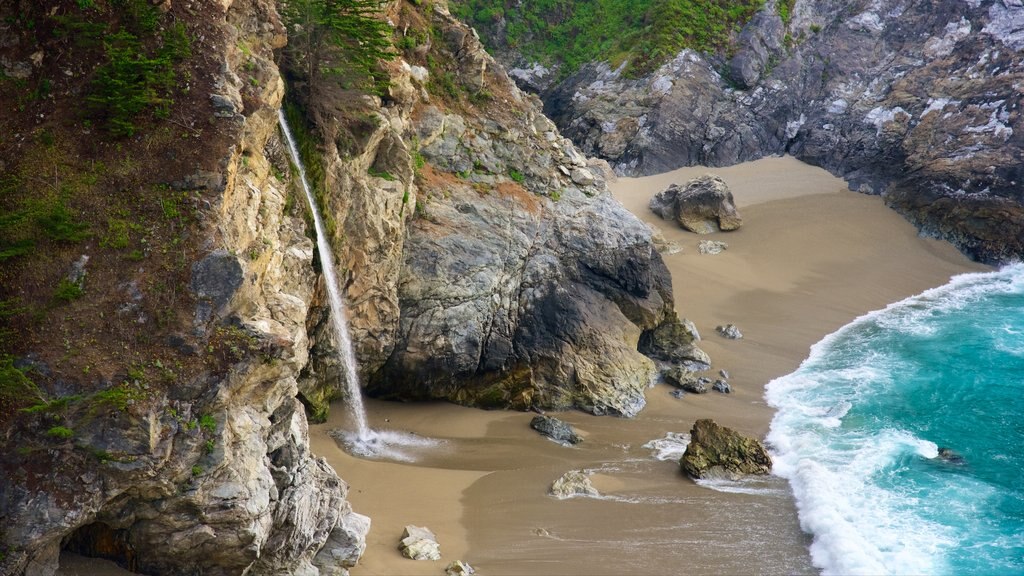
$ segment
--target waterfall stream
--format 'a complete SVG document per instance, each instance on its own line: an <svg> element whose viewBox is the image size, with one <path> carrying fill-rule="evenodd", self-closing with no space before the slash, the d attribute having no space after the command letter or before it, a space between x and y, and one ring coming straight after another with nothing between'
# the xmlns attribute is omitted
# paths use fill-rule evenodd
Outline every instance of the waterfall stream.
<svg viewBox="0 0 1024 576"><path fill-rule="evenodd" d="M330 314L337 342L338 356L344 369L345 383L348 394L348 405L355 427L353 431L331 431L332 436L338 439L353 453L360 456L405 461L415 460L415 455L401 448L424 448L438 445L436 440L400 432L372 430L368 425L359 382L358 370L345 314L344 302L336 276L333 257L323 221L313 194L295 141L282 109L278 113L279 124L286 141L290 156L299 173L301 184L313 216L319 256L329 297Z"/></svg>
<svg viewBox="0 0 1024 576"><path fill-rule="evenodd" d="M279 123L286 140L291 158L298 170L302 186L313 217L317 241L317 246L326 286L329 296L330 314L337 343L339 360L343 366L350 410L356 427L355 433L357 441L368 441L371 437L371 431L367 423L365 411L362 400L357 367L346 319L344 303L336 275L333 257L323 221L307 178L305 169L300 157L296 143L288 125L283 110L279 109Z"/></svg>

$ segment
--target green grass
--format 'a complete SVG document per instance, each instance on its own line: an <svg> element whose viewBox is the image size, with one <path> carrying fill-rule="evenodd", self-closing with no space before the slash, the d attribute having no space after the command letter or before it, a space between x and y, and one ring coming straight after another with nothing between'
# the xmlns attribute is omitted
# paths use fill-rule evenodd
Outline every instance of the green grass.
<svg viewBox="0 0 1024 576"><path fill-rule="evenodd" d="M74 435L74 431L70 429L63 426L54 426L47 430L46 435L50 437L64 440L72 438Z"/></svg>
<svg viewBox="0 0 1024 576"><path fill-rule="evenodd" d="M628 61L625 71L626 75L635 76L651 72L686 47L706 53L726 48L731 34L741 28L764 4L763 0L528 0L513 8L507 2L495 0L452 0L453 12L463 20L486 31L492 31L503 18L506 24L505 37L509 45L528 58L547 64L560 63L562 76L570 74L587 62L606 61L615 66ZM783 0L788 14L790 0Z"/></svg>
<svg viewBox="0 0 1024 576"><path fill-rule="evenodd" d="M68 302L75 300L81 297L84 292L81 286L77 283L63 277L59 283L53 295L56 299Z"/></svg>

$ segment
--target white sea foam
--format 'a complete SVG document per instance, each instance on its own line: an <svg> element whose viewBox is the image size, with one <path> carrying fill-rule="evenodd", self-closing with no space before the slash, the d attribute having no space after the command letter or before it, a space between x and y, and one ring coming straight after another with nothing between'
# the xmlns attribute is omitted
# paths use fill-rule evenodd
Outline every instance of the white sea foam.
<svg viewBox="0 0 1024 576"><path fill-rule="evenodd" d="M719 492L728 493L759 495L778 495L786 493L777 487L765 486L763 481L756 479L747 479L731 480L723 478L707 478L694 480L699 485Z"/></svg>
<svg viewBox="0 0 1024 576"><path fill-rule="evenodd" d="M346 451L357 456L374 460L387 460L405 462L415 462L419 456L428 450L442 445L443 441L409 433L386 430L370 430L364 435L349 431L337 429L329 432L331 436L342 443Z"/></svg>
<svg viewBox="0 0 1024 576"><path fill-rule="evenodd" d="M690 435L685 433L668 432L665 437L649 441L641 446L653 451L653 456L656 460L663 461L678 461L683 455L690 441Z"/></svg>

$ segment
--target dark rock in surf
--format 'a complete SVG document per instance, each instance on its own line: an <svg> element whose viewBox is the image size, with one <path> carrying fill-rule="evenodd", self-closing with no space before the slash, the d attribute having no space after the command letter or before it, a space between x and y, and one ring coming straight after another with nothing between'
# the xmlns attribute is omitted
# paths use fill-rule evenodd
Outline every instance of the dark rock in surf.
<svg viewBox="0 0 1024 576"><path fill-rule="evenodd" d="M541 415L533 418L530 423L531 428L537 431L541 434L563 445L574 445L582 442L583 438L568 424L562 421L552 417Z"/></svg>
<svg viewBox="0 0 1024 576"><path fill-rule="evenodd" d="M709 419L701 419L696 422L690 432L691 440L680 462L682 471L693 478L723 477L733 479L746 475L764 475L770 472L772 464L771 459L763 445L758 440L744 436L729 428L721 426Z"/></svg>

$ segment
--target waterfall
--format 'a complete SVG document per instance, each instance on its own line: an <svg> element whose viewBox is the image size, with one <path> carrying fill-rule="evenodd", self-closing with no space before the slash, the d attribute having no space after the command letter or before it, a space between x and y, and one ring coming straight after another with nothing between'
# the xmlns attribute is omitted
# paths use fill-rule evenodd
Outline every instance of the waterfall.
<svg viewBox="0 0 1024 576"><path fill-rule="evenodd" d="M349 398L349 406L356 428L355 433L357 442L365 442L371 440L372 432L367 423L363 405L356 362L346 319L344 303L335 272L334 261L326 231L315 199L308 182L305 169L283 111L279 109L278 114L279 123L286 140L290 155L298 170L302 187L305 193L314 221L318 250L325 282L329 296L330 314L337 342L338 355L344 369L345 381Z"/></svg>

